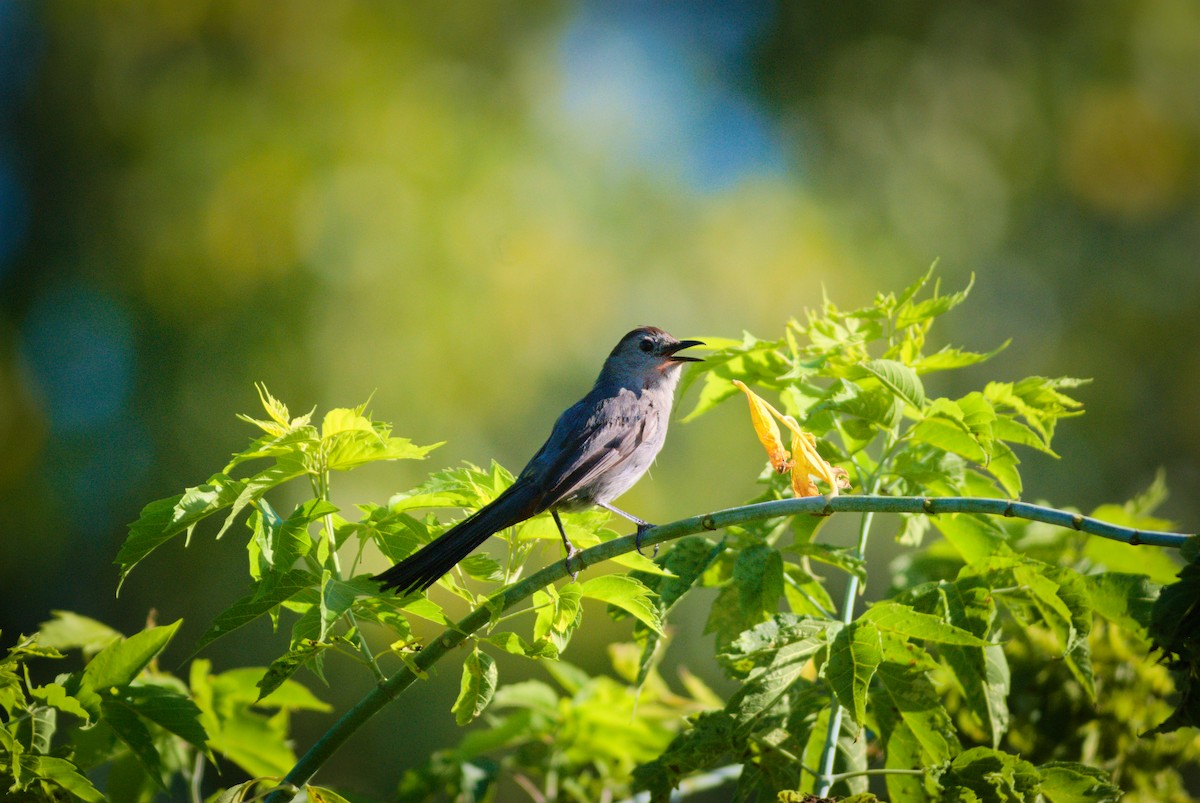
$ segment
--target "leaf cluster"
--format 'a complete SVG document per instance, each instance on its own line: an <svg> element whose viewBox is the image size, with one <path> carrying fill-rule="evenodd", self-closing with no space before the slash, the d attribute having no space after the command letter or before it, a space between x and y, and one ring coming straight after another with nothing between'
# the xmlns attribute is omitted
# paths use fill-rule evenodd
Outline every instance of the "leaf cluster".
<svg viewBox="0 0 1200 803"><path fill-rule="evenodd" d="M95 620L68 612L58 612L33 635L22 637L0 662L0 704L5 720L0 727L0 788L30 800L74 798L96 803L107 800L151 801L157 794L200 783L199 757L225 761L254 776L280 775L296 758L288 741L288 719L292 711L329 709L297 683L285 683L269 700L258 700L253 667L214 676L206 661L193 662L187 682L159 668L157 659L181 623L148 628L127 638ZM84 666L42 685L32 681L29 664L37 660L66 660L77 649ZM107 767L108 787L103 794L88 776L101 766Z"/></svg>
<svg viewBox="0 0 1200 803"><path fill-rule="evenodd" d="M322 678L327 655L342 655L362 665L385 690L400 676L424 676L421 634L431 622L464 643L460 690L451 710L459 725L477 724L456 748L438 752L402 779L400 798L507 799L516 787L535 799L587 801L646 790L656 802L692 785L736 779L735 800L841 793L864 801L883 788L891 801L1103 801L1152 788L1184 789L1174 762L1200 753L1189 735L1140 740L1139 733L1191 723L1192 697L1170 718L1167 670L1147 662L1133 671L1123 668L1149 649L1152 607L1161 608L1153 633L1177 667L1188 667L1190 620L1195 594L1158 592L1177 570L1171 559L1070 532L974 514L898 515L893 532L905 551L887 572L891 587L860 614L855 591L885 574L863 560L876 517L863 515L856 545L840 546L823 537L821 516L758 517L715 534L680 537L653 560L631 551L613 560L622 571L538 588L516 609L506 593L547 550L559 555L557 528L546 514L508 528L438 581L435 595L383 596L360 565L373 552L401 561L510 486L514 476L500 465L445 468L382 504L363 503L350 514L332 504L334 475L373 462L424 457L430 449L397 437L360 407L329 411L318 428L260 388L266 418L241 417L263 433L207 482L146 506L117 557L122 577L160 545L213 517L218 537L244 526L248 590L218 615L193 650L261 618L288 629L287 646L268 668L224 673L236 690L222 692L204 661L194 661L189 691L206 749L238 761L239 732L226 731L210 711L247 719L257 705L297 686L290 678L303 667ZM774 396L796 443L817 452L808 462L827 484L848 476L853 492L902 496L1016 498L1022 491L1019 451L1055 458L1052 442L1059 421L1081 414L1076 378L993 380L962 396L937 395L938 373L979 365L995 354L932 345L933 322L965 301L970 287L945 295L930 271L909 287L847 312L827 300L773 340L705 338L717 351L690 369L684 382L699 389L689 420L746 390L751 402ZM659 674L678 604L690 596L704 600L715 659L734 691L719 697L685 669L676 689ZM613 674L592 676L562 660L588 609L599 604L616 620L631 620L632 642L612 647ZM1151 514L1166 492L1158 483L1137 500L1092 511L1096 518L1146 530L1164 525ZM812 477L780 475L782 445L760 473L754 502L776 501L812 488ZM585 549L614 539L603 511L561 513L569 538ZM550 679L502 683L502 654L536 661ZM276 511L277 489L290 482L310 489L290 511ZM827 587L831 575L842 575L852 590L840 601ZM225 792L230 801L262 788L254 780ZM473 625L454 624L454 610L466 607ZM774 426L759 408L755 425L760 434ZM338 799L333 791L308 786L310 796ZM241 765L259 777L269 768Z"/></svg>

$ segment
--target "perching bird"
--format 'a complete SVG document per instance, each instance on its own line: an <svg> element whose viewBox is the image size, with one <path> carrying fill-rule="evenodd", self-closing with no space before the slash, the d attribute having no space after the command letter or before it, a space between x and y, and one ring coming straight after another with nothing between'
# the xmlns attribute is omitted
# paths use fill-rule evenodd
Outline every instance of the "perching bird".
<svg viewBox="0 0 1200 803"><path fill-rule="evenodd" d="M680 341L656 327L641 327L624 336L610 354L590 392L558 418L549 437L509 488L491 502L400 563L373 578L382 583L381 590L395 589L402 594L428 588L493 534L549 509L560 532L569 560L577 553L566 534L557 512L597 505L636 523L639 537L650 524L615 507L610 503L634 485L648 469L663 445L682 363L700 359L677 354L683 349L704 344L697 340Z"/></svg>

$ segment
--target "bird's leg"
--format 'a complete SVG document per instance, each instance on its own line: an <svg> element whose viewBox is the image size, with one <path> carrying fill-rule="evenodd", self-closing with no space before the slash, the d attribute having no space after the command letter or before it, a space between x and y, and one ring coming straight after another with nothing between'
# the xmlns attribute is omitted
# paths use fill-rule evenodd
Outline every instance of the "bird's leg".
<svg viewBox="0 0 1200 803"><path fill-rule="evenodd" d="M569 540L566 534L565 529L557 512L553 507L550 511L555 522L559 530L566 552L564 563L572 578L573 582L577 579L578 571L571 568L570 562L572 558L579 554L579 550L574 547Z"/></svg>
<svg viewBox="0 0 1200 803"><path fill-rule="evenodd" d="M635 523L637 528L635 541L635 545L639 554L643 554L641 548L641 540L642 536L646 530L653 529L654 525L617 508L611 504L598 502L599 506L611 512L619 515ZM657 542L654 546L653 556L657 556L659 549Z"/></svg>

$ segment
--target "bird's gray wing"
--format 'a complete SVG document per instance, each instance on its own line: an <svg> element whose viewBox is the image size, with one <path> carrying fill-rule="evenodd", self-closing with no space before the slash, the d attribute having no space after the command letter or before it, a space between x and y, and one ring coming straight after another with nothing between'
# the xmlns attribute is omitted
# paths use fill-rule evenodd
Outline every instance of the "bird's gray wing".
<svg viewBox="0 0 1200 803"><path fill-rule="evenodd" d="M615 469L632 455L643 442L654 437L659 426L658 416L647 416L635 394L626 389L614 396L590 403L587 398L566 411L556 424L550 438L522 473L531 472L536 474L545 493L540 508L546 509L593 483L606 472Z"/></svg>

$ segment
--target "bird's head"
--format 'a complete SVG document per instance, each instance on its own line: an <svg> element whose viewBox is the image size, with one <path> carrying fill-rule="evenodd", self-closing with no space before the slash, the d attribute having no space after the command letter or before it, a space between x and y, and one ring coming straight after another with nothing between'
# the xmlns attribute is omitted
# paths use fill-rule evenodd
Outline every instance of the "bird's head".
<svg viewBox="0 0 1200 803"><path fill-rule="evenodd" d="M601 377L628 387L648 388L666 380L673 386L680 374L679 367L686 362L699 362L701 358L678 354L684 349L705 344L700 340L679 340L657 327L646 326L635 329L627 334L620 340L607 359Z"/></svg>

